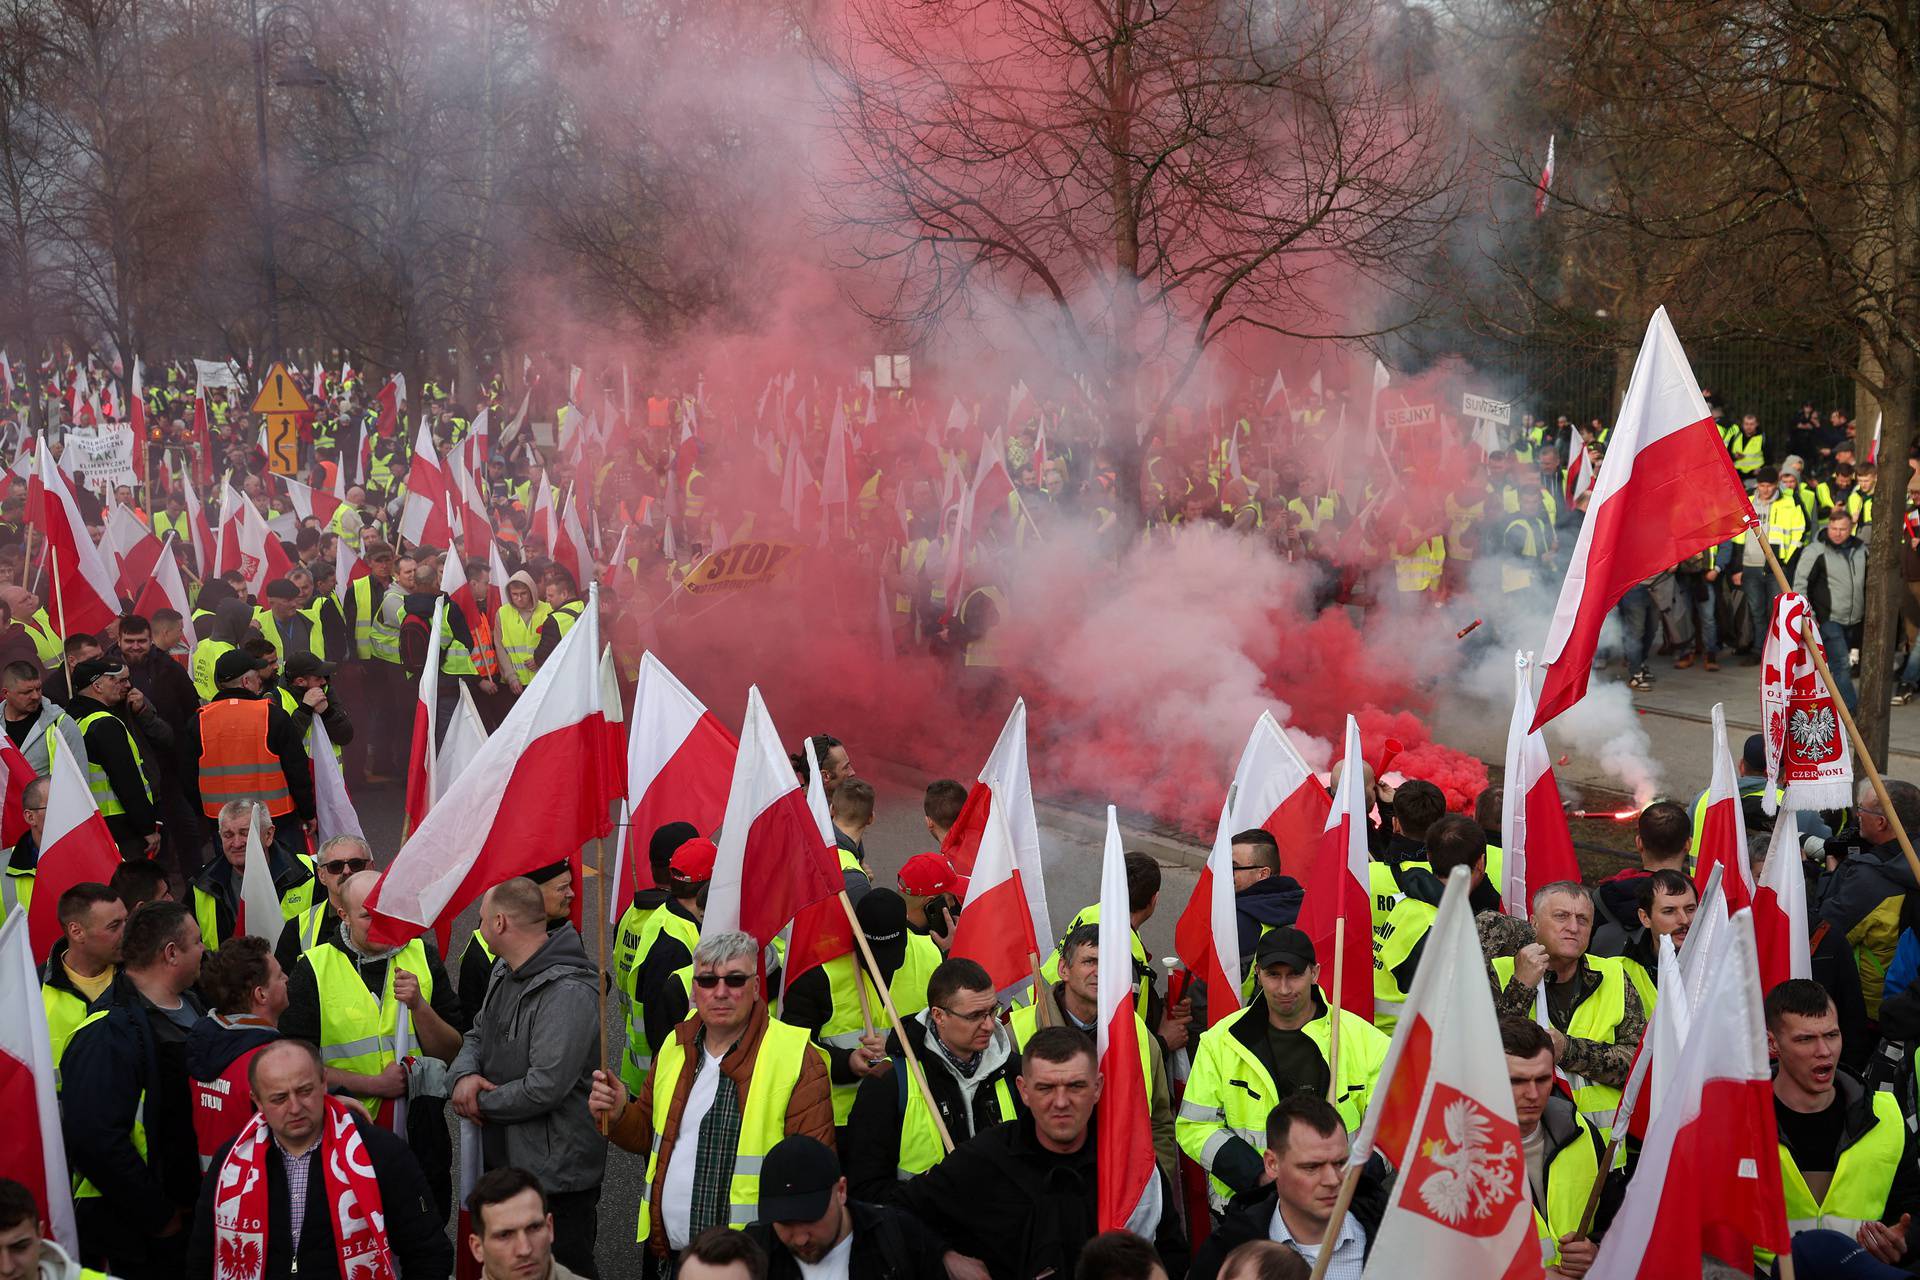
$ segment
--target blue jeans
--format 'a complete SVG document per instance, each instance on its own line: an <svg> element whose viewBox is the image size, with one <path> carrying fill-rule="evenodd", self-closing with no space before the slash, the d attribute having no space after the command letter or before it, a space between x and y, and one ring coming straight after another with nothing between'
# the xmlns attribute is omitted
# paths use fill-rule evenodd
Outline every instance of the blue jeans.
<svg viewBox="0 0 1920 1280"><path fill-rule="evenodd" d="M1631 588L1616 606L1622 630L1622 648L1629 674L1637 673L1646 667L1649 648L1649 633L1654 611L1651 594L1647 586L1643 582Z"/></svg>
<svg viewBox="0 0 1920 1280"><path fill-rule="evenodd" d="M1763 651L1771 618L1771 605L1777 591L1770 569L1763 563L1757 566L1744 567L1741 571L1742 575L1741 589L1749 609L1753 641L1753 651L1757 654Z"/></svg>
<svg viewBox="0 0 1920 1280"><path fill-rule="evenodd" d="M1857 710L1857 692L1850 673L1847 629L1839 624L1824 621L1819 624L1820 637L1826 651L1828 666L1833 678L1834 691L1842 698L1849 711Z"/></svg>

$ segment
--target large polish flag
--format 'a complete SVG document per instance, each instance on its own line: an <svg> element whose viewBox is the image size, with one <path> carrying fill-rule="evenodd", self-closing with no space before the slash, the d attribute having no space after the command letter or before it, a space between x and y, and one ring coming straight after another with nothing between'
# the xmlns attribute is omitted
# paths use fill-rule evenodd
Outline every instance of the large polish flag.
<svg viewBox="0 0 1920 1280"><path fill-rule="evenodd" d="M996 990L1004 991L1031 977L1038 965L1041 936L1035 930L1022 875L1016 861L1014 837L1007 811L998 805L985 807L985 828L979 843L963 907L954 928L949 955L975 960L988 971Z"/></svg>
<svg viewBox="0 0 1920 1280"><path fill-rule="evenodd" d="M626 787L629 809L622 855L631 865L630 889L641 887L642 877L650 875L647 859L651 837L663 824L686 820L705 836L717 831L725 811L739 745L737 738L650 650L642 655L629 727Z"/></svg>
<svg viewBox="0 0 1920 1280"><path fill-rule="evenodd" d="M749 688L737 757L721 828L702 937L738 930L748 932L766 946L807 906L843 892L844 882L834 851L826 846L756 685Z"/></svg>
<svg viewBox="0 0 1920 1280"><path fill-rule="evenodd" d="M1694 851L1696 887L1703 889L1715 866L1726 868L1722 885L1729 914L1752 904L1754 890L1742 804L1733 759L1730 752L1723 703L1715 703L1712 710L1713 744L1712 773L1703 816Z"/></svg>
<svg viewBox="0 0 1920 1280"><path fill-rule="evenodd" d="M1101 964L1098 977L1097 1048L1102 1084L1101 1104L1096 1110L1098 1129L1097 1230L1127 1230L1150 1241L1154 1238L1164 1206L1152 1139L1150 1098L1143 1070L1132 966L1124 962L1132 947L1125 855L1115 807L1109 805L1102 863L1099 938L1102 955L1124 958L1122 963Z"/></svg>
<svg viewBox="0 0 1920 1280"><path fill-rule="evenodd" d="M185 586L178 559L178 543L174 534L169 532L161 553L137 597L135 611L149 617L158 609L169 608L181 614L182 636L190 650L199 640L192 616L193 608Z"/></svg>
<svg viewBox="0 0 1920 1280"><path fill-rule="evenodd" d="M435 600L428 651L418 682L409 753L405 811L406 831L417 831L439 798L439 789L436 784L437 695L442 657L444 617L447 600L443 595Z"/></svg>
<svg viewBox="0 0 1920 1280"><path fill-rule="evenodd" d="M52 619L62 635L103 631L121 614L114 576L90 536L63 473L54 462L50 448L40 448L38 452L39 486L30 486L28 517L46 535L52 584Z"/></svg>
<svg viewBox="0 0 1920 1280"><path fill-rule="evenodd" d="M107 883L121 861L119 851L99 812L85 776L71 751L54 752L28 929L34 958L44 960L62 933L57 914L58 900L67 890L83 882Z"/></svg>
<svg viewBox="0 0 1920 1280"><path fill-rule="evenodd" d="M367 900L373 919L370 934L376 946L401 945L432 925L445 945L455 917L491 886L552 861L553 849L578 849L606 827L612 800L602 756L606 746L603 700L598 671L599 631L596 590L585 611L478 754L408 838Z"/></svg>
<svg viewBox="0 0 1920 1280"><path fill-rule="evenodd" d="M1449 877L1418 971L1378 1078L1373 1100L1349 1154L1350 1167L1365 1164L1376 1149L1401 1172L1373 1243L1365 1274L1370 1277L1538 1277L1543 1274L1525 1163L1500 1036L1469 897L1470 873L1458 867Z"/></svg>
<svg viewBox="0 0 1920 1280"><path fill-rule="evenodd" d="M1607 614L1632 586L1744 531L1756 521L1753 510L1663 306L1651 317L1561 590L1544 651L1547 674L1532 727L1539 728L1584 697L1602 624Z"/></svg>
<svg viewBox="0 0 1920 1280"><path fill-rule="evenodd" d="M1293 853L1293 865L1303 875L1325 825L1331 801L1270 712L1262 712L1250 735L1224 799L1211 852L1187 906L1175 927L1176 949L1187 969L1207 984L1209 1025L1217 1024L1240 1011L1240 989L1244 974L1239 948L1230 841L1236 833L1258 827L1269 831L1280 844L1283 873L1288 873L1288 854Z"/></svg>
<svg viewBox="0 0 1920 1280"><path fill-rule="evenodd" d="M1343 968L1340 1003L1346 1010L1371 1022L1373 1014L1371 901L1366 836L1365 760L1356 719L1347 715L1343 767L1339 785L1330 808L1298 922L1313 944L1320 961L1320 981L1331 1003L1336 967L1336 924L1344 919Z"/></svg>
<svg viewBox="0 0 1920 1280"><path fill-rule="evenodd" d="M437 456L427 424L423 420L418 429L405 484L407 492L399 529L399 537L418 546L448 547L453 532L445 511L449 495L445 470Z"/></svg>
<svg viewBox="0 0 1920 1280"><path fill-rule="evenodd" d="M49 1030L25 912L17 908L0 925L0 1114L7 1116L7 1141L0 1143L0 1176L23 1185L33 1195L39 1220L49 1224L54 1239L73 1257L78 1253L77 1233L56 1094L56 1081Z"/></svg>
<svg viewBox="0 0 1920 1280"><path fill-rule="evenodd" d="M1779 814L1753 902L1754 924L1763 993L1791 978L1811 978L1810 941L1807 897L1797 813L1789 808Z"/></svg>
<svg viewBox="0 0 1920 1280"><path fill-rule="evenodd" d="M1506 750L1502 826L1504 884L1499 887L1506 914L1525 918L1530 912L1533 893L1550 883L1582 879L1543 731L1531 728L1534 712L1530 656L1515 653L1516 693Z"/></svg>
<svg viewBox="0 0 1920 1280"><path fill-rule="evenodd" d="M1673 1274L1674 1260L1711 1256L1745 1271L1756 1248L1786 1252L1789 1242L1752 914L1741 910L1729 919L1727 943L1709 965L1702 999L1693 1001L1691 1022L1672 1083L1665 1090L1625 1198L1589 1272L1590 1280L1648 1280Z"/></svg>
<svg viewBox="0 0 1920 1280"><path fill-rule="evenodd" d="M1017 699L1005 725L952 827L943 841L941 850L962 876L974 875L976 856L981 845L989 809L1003 809L1013 843L1013 855L1036 939L1050 939L1052 928L1045 894L1044 871L1028 764L1027 713L1023 699Z"/></svg>

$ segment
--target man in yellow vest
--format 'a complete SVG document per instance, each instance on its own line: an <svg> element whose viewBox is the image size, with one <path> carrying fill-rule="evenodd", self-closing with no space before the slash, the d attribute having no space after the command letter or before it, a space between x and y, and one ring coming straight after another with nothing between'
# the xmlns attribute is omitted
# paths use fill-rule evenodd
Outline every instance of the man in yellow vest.
<svg viewBox="0 0 1920 1280"><path fill-rule="evenodd" d="M271 664L238 649L222 654L214 668L219 697L201 708L180 748L181 759L197 762L197 770L186 771L191 793L209 821L216 820L227 801L247 799L262 803L275 824L274 841L290 856L305 854L308 836L317 834L312 769L301 734L277 700L263 696L263 669Z"/></svg>
<svg viewBox="0 0 1920 1280"><path fill-rule="evenodd" d="M1260 996L1242 1013L1215 1025L1200 1036L1176 1124L1177 1144L1209 1174L1212 1206L1222 1208L1230 1197L1255 1189L1262 1183L1266 1117L1280 1098L1302 1092L1331 1100L1350 1130L1357 1127L1370 1101L1390 1040L1367 1020L1346 1010L1330 1010L1318 987L1320 969L1312 942L1300 929L1290 926L1264 933L1255 954ZM1332 1019L1339 1018L1338 1080L1333 1079L1329 1051Z"/></svg>
<svg viewBox="0 0 1920 1280"><path fill-rule="evenodd" d="M1872 1090L1839 1065L1842 1037L1835 1008L1825 988L1812 979L1792 979L1778 984L1765 998L1768 1050L1778 1063L1772 1090L1788 1223L1797 1260L1803 1249L1828 1243L1808 1237L1836 1233L1844 1239L1831 1241L1837 1252L1851 1253L1856 1246L1891 1268L1912 1263L1909 1241L1912 1215L1920 1210L1920 1175L1916 1174L1916 1146L1893 1090Z"/></svg>
<svg viewBox="0 0 1920 1280"><path fill-rule="evenodd" d="M896 1066L886 1047L891 1025L876 986L857 948L854 953L837 957L787 980L780 1020L805 1029L828 1055L835 1125L845 1125L858 1087L867 1077L886 1074ZM854 911L898 1014L906 1019L928 1007L928 984L943 958L937 945L907 928L905 901L893 890L877 887L866 894Z"/></svg>
<svg viewBox="0 0 1920 1280"><path fill-rule="evenodd" d="M944 961L928 980L928 1008L889 1036L887 1053L900 1056L902 1033L915 1052L944 1127L955 1146L1017 1115L1014 1085L1020 1071L1017 1044L999 1018L1001 1011L989 973L975 960L956 958ZM868 1077L859 1086L840 1153L853 1198L875 1204L890 1204L901 1181L937 1165L945 1153L927 1101L902 1065L885 1074Z"/></svg>
<svg viewBox="0 0 1920 1280"><path fill-rule="evenodd" d="M1618 1201L1617 1186L1604 1193L1591 1226L1585 1212L1597 1181L1605 1147L1597 1132L1578 1115L1571 1101L1554 1089L1554 1052L1550 1034L1535 1021L1503 1016L1499 1024L1517 1122L1520 1129L1542 1261L1550 1280L1583 1276L1597 1255L1595 1237L1610 1219Z"/></svg>
<svg viewBox="0 0 1920 1280"><path fill-rule="evenodd" d="M1594 909L1590 891L1575 881L1558 881L1539 888L1532 897L1531 940L1513 954L1497 955L1490 961L1497 1013L1528 1020L1534 1017L1538 994L1543 988L1556 1062L1569 1079L1576 1108L1588 1123L1609 1139L1615 1111L1646 1022L1644 1003L1621 958L1589 955Z"/></svg>
<svg viewBox="0 0 1920 1280"><path fill-rule="evenodd" d="M678 1026L652 1066L641 1090L631 1098L619 1079L596 1070L589 1109L607 1122L610 1141L647 1159L636 1238L645 1243L655 1276L699 1234L713 1227L741 1228L758 1218L760 1168L767 1153L784 1137L801 1132L831 1145L833 1120L826 1065L803 1030L771 1018L761 997L760 943L748 933L722 932L702 940L694 952L689 982L695 1015ZM735 1136L733 1142L705 1142L709 1132Z"/></svg>
<svg viewBox="0 0 1920 1280"><path fill-rule="evenodd" d="M396 1049L401 1019L409 1020L414 1058L430 1057L449 1064L463 1044L457 995L428 933L392 950L375 947L367 937L371 918L364 902L380 878L377 872L363 870L340 885L341 928L303 955L288 978L288 1006L278 1023L282 1036L318 1045L326 1068L326 1086L355 1094L371 1120L392 1129L394 1100L408 1096L406 1134L443 1217L452 1210L451 1149L444 1113L444 1100L416 1090L430 1079L399 1059Z"/></svg>

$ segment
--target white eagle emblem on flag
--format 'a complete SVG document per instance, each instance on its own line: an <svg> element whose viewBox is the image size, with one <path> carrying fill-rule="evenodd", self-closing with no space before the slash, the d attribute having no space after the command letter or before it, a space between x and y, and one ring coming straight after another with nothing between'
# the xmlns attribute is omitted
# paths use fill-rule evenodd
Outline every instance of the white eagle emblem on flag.
<svg viewBox="0 0 1920 1280"><path fill-rule="evenodd" d="M1467 1096L1458 1095L1443 1107L1445 1138L1430 1136L1421 1146L1419 1194L1429 1212L1440 1221L1455 1225L1488 1218L1517 1193L1515 1174L1520 1152L1510 1140L1493 1150L1494 1125L1492 1116Z"/></svg>
<svg viewBox="0 0 1920 1280"><path fill-rule="evenodd" d="M1788 731L1802 754L1816 759L1823 758L1830 753L1838 728L1834 711L1829 704L1806 709L1797 709L1791 712L1788 722Z"/></svg>

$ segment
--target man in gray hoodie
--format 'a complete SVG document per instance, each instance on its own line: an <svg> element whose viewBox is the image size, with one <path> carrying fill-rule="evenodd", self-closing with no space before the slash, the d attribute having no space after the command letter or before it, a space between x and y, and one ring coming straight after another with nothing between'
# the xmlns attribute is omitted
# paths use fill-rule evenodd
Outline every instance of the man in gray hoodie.
<svg viewBox="0 0 1920 1280"><path fill-rule="evenodd" d="M571 925L550 931L541 887L520 876L489 889L480 904L480 933L497 958L486 996L449 1070L453 1108L465 1121L478 1126L484 1169L519 1167L535 1175L547 1191L553 1227L553 1257L583 1277L597 1276L593 1253L607 1146L586 1105L600 1049L595 965Z"/></svg>

